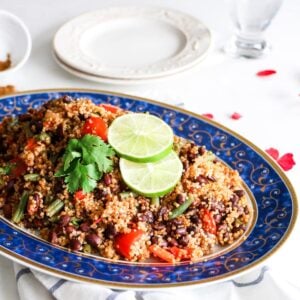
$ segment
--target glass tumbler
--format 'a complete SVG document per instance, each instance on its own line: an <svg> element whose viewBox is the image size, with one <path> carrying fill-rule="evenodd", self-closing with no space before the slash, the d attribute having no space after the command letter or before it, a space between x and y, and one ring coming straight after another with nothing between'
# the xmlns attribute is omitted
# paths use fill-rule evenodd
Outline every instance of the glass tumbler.
<svg viewBox="0 0 300 300"><path fill-rule="evenodd" d="M265 31L278 11L283 1L284 0L226 0L229 7L230 16L236 29L236 33L226 45L224 51L234 57L258 58L269 52L270 47L264 37Z"/></svg>

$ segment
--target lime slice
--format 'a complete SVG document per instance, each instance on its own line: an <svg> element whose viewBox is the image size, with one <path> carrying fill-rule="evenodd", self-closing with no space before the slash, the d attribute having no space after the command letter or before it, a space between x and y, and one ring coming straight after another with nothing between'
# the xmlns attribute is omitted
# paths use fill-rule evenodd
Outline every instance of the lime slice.
<svg viewBox="0 0 300 300"><path fill-rule="evenodd" d="M150 163L138 163L121 158L120 161L120 168L123 179L130 188L138 193L148 197L161 196L166 194L172 190L181 178L183 168L182 163L177 155L174 151L170 151L172 152L162 159L156 162Z"/></svg>
<svg viewBox="0 0 300 300"><path fill-rule="evenodd" d="M139 113L131 113L118 117L113 121L108 130L108 141L109 143L121 157L137 162L154 162L159 160L169 154L172 148L173 142L173 132L170 126L158 117L149 114Z"/></svg>

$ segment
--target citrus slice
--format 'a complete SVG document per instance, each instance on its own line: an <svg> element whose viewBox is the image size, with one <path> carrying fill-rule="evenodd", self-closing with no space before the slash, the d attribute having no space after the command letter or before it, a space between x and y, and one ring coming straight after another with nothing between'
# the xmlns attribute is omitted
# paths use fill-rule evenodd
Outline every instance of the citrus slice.
<svg viewBox="0 0 300 300"><path fill-rule="evenodd" d="M120 160L120 168L122 177L125 182L130 188L136 192L145 196L150 197L161 196L166 194L172 190L181 178L183 168L182 163L177 154L172 150L167 156L160 160L152 163L138 163L122 158Z"/></svg>
<svg viewBox="0 0 300 300"><path fill-rule="evenodd" d="M108 130L108 141L109 143L121 157L137 162L154 162L159 160L169 154L172 148L173 142L173 131L171 127L158 117L149 114L139 113L131 113L118 117L113 121Z"/></svg>

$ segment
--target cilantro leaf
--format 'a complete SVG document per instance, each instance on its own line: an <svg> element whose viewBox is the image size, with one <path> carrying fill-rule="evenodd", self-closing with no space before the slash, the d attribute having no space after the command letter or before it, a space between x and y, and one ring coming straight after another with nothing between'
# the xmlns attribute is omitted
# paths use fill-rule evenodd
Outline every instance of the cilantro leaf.
<svg viewBox="0 0 300 300"><path fill-rule="evenodd" d="M91 192L96 187L98 179L101 179L102 175L112 170L113 163L111 159L115 154L113 150L109 145L104 143L98 136L90 135L86 135L80 139L70 139L63 156L63 165L55 174L56 177L65 176L65 182L70 193L73 193L81 188L86 193Z"/></svg>

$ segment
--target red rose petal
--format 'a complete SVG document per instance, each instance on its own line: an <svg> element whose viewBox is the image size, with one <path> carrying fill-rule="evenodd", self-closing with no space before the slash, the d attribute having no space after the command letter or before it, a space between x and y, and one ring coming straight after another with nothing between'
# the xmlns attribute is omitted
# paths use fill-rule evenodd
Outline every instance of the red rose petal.
<svg viewBox="0 0 300 300"><path fill-rule="evenodd" d="M270 148L265 150L273 159L277 160L279 157L279 151L277 149L273 148Z"/></svg>
<svg viewBox="0 0 300 300"><path fill-rule="evenodd" d="M214 118L213 114L209 113L206 113L201 115L209 119L213 119Z"/></svg>
<svg viewBox="0 0 300 300"><path fill-rule="evenodd" d="M266 69L268 70L263 70L256 73L257 76L262 77L273 75L277 73L277 71L270 69Z"/></svg>
<svg viewBox="0 0 300 300"><path fill-rule="evenodd" d="M236 120L240 119L242 116L242 115L236 112L235 112L231 115L231 119Z"/></svg>
<svg viewBox="0 0 300 300"><path fill-rule="evenodd" d="M282 157L278 159L278 163L282 168L284 171L288 171L288 170L292 169L292 167L296 164L293 158L293 154L291 153L287 153L282 156Z"/></svg>

